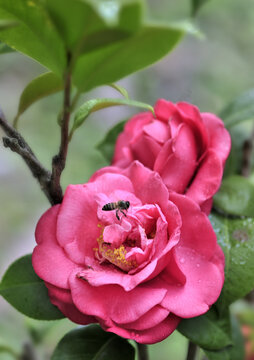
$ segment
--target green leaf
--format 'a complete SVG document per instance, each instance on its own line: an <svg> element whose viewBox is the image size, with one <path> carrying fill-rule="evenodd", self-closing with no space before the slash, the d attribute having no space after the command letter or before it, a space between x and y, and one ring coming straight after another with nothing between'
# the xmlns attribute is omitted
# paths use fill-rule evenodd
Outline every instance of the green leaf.
<svg viewBox="0 0 254 360"><path fill-rule="evenodd" d="M110 1L106 2L100 1L95 2L86 0L82 1L72 0L47 0L46 4L47 8L63 39L68 49L73 53L75 58L81 53L90 51L130 36L133 31L136 31L141 21L141 12L142 2L138 0L126 1Z"/></svg>
<svg viewBox="0 0 254 360"><path fill-rule="evenodd" d="M78 58L76 66L74 70L74 82L80 91L87 91L98 86L114 82L128 75L152 64L160 59L172 50L180 40L185 32L183 29L171 26L153 25L144 25L139 31L121 42L117 42L82 55Z"/></svg>
<svg viewBox="0 0 254 360"><path fill-rule="evenodd" d="M99 99L92 99L83 104L77 111L74 118L74 122L70 134L70 139L71 139L74 132L77 128L81 126L88 116L92 113L99 110L109 107L121 105L125 105L135 107L143 108L150 111L154 112L153 107L147 104L129 99L113 98L103 98Z"/></svg>
<svg viewBox="0 0 254 360"><path fill-rule="evenodd" d="M97 325L90 325L85 327L73 330L66 334L58 344L52 356L51 360L70 360L68 359L77 360L107 360L111 359L118 360L134 360L135 356L135 352L133 346L128 341L113 334L105 332Z"/></svg>
<svg viewBox="0 0 254 360"><path fill-rule="evenodd" d="M227 128L230 128L235 125L239 123L247 120L254 119L254 89L247 90L249 91L243 93L237 97L228 105L220 112L220 116L223 120Z"/></svg>
<svg viewBox="0 0 254 360"><path fill-rule="evenodd" d="M107 85L111 87L117 91L123 96L127 99L129 99L129 96L127 90L121 86L117 84L111 83L113 84L109 84Z"/></svg>
<svg viewBox="0 0 254 360"><path fill-rule="evenodd" d="M39 76L31 81L22 92L19 103L18 112L15 118L15 123L17 123L18 118L28 107L38 100L49 95L57 92L63 89L64 85L63 80L50 71Z"/></svg>
<svg viewBox="0 0 254 360"><path fill-rule="evenodd" d="M225 257L225 280L221 295L216 304L220 312L223 313L232 302L247 295L254 288L254 264L253 260L254 256L254 218L236 219L231 219L212 213L209 217L218 240L219 245L222 247Z"/></svg>
<svg viewBox="0 0 254 360"><path fill-rule="evenodd" d="M192 12L192 16L195 16L200 9L208 0L191 0Z"/></svg>
<svg viewBox="0 0 254 360"><path fill-rule="evenodd" d="M254 185L246 178L236 175L226 177L223 181L219 191L214 197L214 207L222 212L226 214L233 215L241 216L254 217Z"/></svg>
<svg viewBox="0 0 254 360"><path fill-rule="evenodd" d="M205 353L209 360L242 360L245 358L244 343L242 334L237 320L235 317L231 317L232 331L232 335L233 345L225 348L220 351L209 351L205 349L204 348Z"/></svg>
<svg viewBox="0 0 254 360"><path fill-rule="evenodd" d="M5 299L7 301L19 311L24 314L35 319L44 320L53 320L63 318L64 316L49 300L47 288L44 283L35 273L32 266L31 255L27 255L20 258L13 263L8 269L4 275L0 284L0 293Z"/></svg>
<svg viewBox="0 0 254 360"><path fill-rule="evenodd" d="M231 336L230 331L230 321L228 316L223 318L218 318L213 308L211 308L208 313L201 316L188 319L183 319L180 323L177 329L192 342L203 348L210 350L218 350L223 348L232 344Z"/></svg>
<svg viewBox="0 0 254 360"><path fill-rule="evenodd" d="M96 147L109 163L111 162L113 157L115 145L115 143L119 134L123 131L126 120L125 120L118 123L108 131L108 132L104 138Z"/></svg>
<svg viewBox="0 0 254 360"><path fill-rule="evenodd" d="M0 54L11 53L9 52L13 52L16 51L5 44L0 42Z"/></svg>
<svg viewBox="0 0 254 360"><path fill-rule="evenodd" d="M18 25L18 22L17 21L9 20L0 20L0 31L10 28L14 27Z"/></svg>
<svg viewBox="0 0 254 360"><path fill-rule="evenodd" d="M16 50L29 56L36 60L59 75L63 75L66 64L66 57L64 45L56 29L43 5L43 2L36 0L0 0L0 19L18 21L19 25L9 29L4 30L0 32L0 40Z"/></svg>

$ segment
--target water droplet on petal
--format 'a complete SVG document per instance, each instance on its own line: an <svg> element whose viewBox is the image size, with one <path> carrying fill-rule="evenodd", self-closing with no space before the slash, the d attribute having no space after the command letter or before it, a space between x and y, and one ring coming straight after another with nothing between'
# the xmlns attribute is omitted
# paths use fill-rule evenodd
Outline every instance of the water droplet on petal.
<svg viewBox="0 0 254 360"><path fill-rule="evenodd" d="M180 261L181 264L185 263L185 258L181 258Z"/></svg>
<svg viewBox="0 0 254 360"><path fill-rule="evenodd" d="M200 264L198 263L195 265L198 267L200 267Z"/></svg>
<svg viewBox="0 0 254 360"><path fill-rule="evenodd" d="M198 283L201 283L201 280L199 278Z"/></svg>

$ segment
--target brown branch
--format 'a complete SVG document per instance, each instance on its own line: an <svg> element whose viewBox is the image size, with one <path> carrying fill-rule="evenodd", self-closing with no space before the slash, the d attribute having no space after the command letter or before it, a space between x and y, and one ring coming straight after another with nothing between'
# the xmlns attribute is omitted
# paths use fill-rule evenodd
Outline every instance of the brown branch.
<svg viewBox="0 0 254 360"><path fill-rule="evenodd" d="M51 179L50 190L55 196L56 203L61 203L63 196L62 190L60 182L61 174L65 167L68 148L69 126L71 100L70 102L71 84L71 76L70 72L67 72L65 79L64 97L63 112L61 123L61 141L59 150L58 154L53 157L52 162L52 174Z"/></svg>
<svg viewBox="0 0 254 360"><path fill-rule="evenodd" d="M147 360L149 359L147 345L143 344L137 343L138 355L138 360Z"/></svg>
<svg viewBox="0 0 254 360"><path fill-rule="evenodd" d="M186 360L194 360L196 356L197 346L193 343L190 341L189 340L188 350Z"/></svg>
<svg viewBox="0 0 254 360"><path fill-rule="evenodd" d="M44 168L35 155L30 147L19 132L11 125L7 122L1 110L0 111L0 126L8 137L3 137L3 143L5 147L10 148L14 152L20 155L26 163L33 175L38 181L42 190L52 205L56 203L55 199L53 195L50 191L50 186L51 174L48 170Z"/></svg>

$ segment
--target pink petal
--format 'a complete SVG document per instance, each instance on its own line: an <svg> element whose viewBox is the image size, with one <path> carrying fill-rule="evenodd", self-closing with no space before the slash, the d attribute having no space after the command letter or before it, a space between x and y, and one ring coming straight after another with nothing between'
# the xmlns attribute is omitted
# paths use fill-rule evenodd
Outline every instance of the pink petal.
<svg viewBox="0 0 254 360"><path fill-rule="evenodd" d="M181 239L179 243L179 246L189 247L208 259L212 256L217 245L216 235L208 218L203 212L201 212L200 208L195 202L183 195L181 195L174 193L170 193L170 200L175 203L179 210L182 218Z"/></svg>
<svg viewBox="0 0 254 360"><path fill-rule="evenodd" d="M74 305L72 300L70 291L58 288L48 283L46 283L46 285L48 289L50 300L54 305L58 307L61 312L72 321L78 324L84 325L97 322L97 320L93 317L82 314Z"/></svg>
<svg viewBox="0 0 254 360"><path fill-rule="evenodd" d="M163 183L161 177L155 172L150 170L137 161L134 161L128 168L123 170L123 174L125 174L130 179L132 183L134 188L134 192L138 198L142 201L143 204L158 204L162 208L167 207L168 197L168 191L166 187Z"/></svg>
<svg viewBox="0 0 254 360"><path fill-rule="evenodd" d="M157 156L161 148L161 145L151 137L141 134L135 141L131 142L130 145L131 152L133 156L133 159L138 160L145 166L146 166L152 169Z"/></svg>
<svg viewBox="0 0 254 360"><path fill-rule="evenodd" d="M193 133L191 129L188 125L182 124L179 128L175 138L165 143L161 151L158 156L154 165L154 170L160 173L161 176L168 189L181 193L183 193L188 185L196 169L197 165L197 150L196 141Z"/></svg>
<svg viewBox="0 0 254 360"><path fill-rule="evenodd" d="M223 165L224 165L225 162L229 154L231 146L231 139L229 133L225 128L223 123L222 120L213 114L209 113L202 113L201 115L207 130L209 139L209 148L213 149L221 160Z"/></svg>
<svg viewBox="0 0 254 360"><path fill-rule="evenodd" d="M47 242L51 243L52 241L55 242L55 238L56 234L55 229L57 218L59 212L60 204L51 207L42 215L36 227L35 233L35 237L37 244L39 244Z"/></svg>
<svg viewBox="0 0 254 360"><path fill-rule="evenodd" d="M141 331L129 330L121 328L122 327L113 326L105 330L114 333L125 338L134 340L139 343L147 344L151 344L159 342L166 338L175 330L181 320L173 314L170 314L166 319L157 325L149 329L143 330Z"/></svg>
<svg viewBox="0 0 254 360"><path fill-rule="evenodd" d="M156 141L160 143L163 143L167 141L171 135L170 131L170 127L162 121L154 120L149 124L144 126L143 130L145 134L146 134L152 138Z"/></svg>
<svg viewBox="0 0 254 360"><path fill-rule="evenodd" d="M145 314L135 321L124 324L121 324L121 327L126 329L139 330L145 330L155 326L159 324L168 317L169 313L169 311L159 305L157 305L154 307Z"/></svg>
<svg viewBox="0 0 254 360"><path fill-rule="evenodd" d="M185 194L192 199L197 203L201 205L213 196L218 190L221 183L222 178L223 174L223 166L221 161L215 151L210 149L207 153L201 164L197 171L197 173L192 182L189 188Z"/></svg>
<svg viewBox="0 0 254 360"><path fill-rule="evenodd" d="M139 318L152 308L161 302L166 293L166 289L154 288L146 284L138 286L131 291L127 292L121 287L117 285L107 285L95 287L90 285L86 281L77 278L75 271L70 279L70 283L72 298L74 303L81 312L87 315L95 316L104 320L111 319L118 323L124 323L136 321Z"/></svg>
<svg viewBox="0 0 254 360"><path fill-rule="evenodd" d="M56 225L59 208L59 206L54 206L43 215L38 224L36 230L36 237L38 244L33 251L32 260L33 267L38 276L44 280L56 286L67 289L69 288L68 281L69 275L76 266L66 255L62 248L59 245L56 239Z"/></svg>
<svg viewBox="0 0 254 360"><path fill-rule="evenodd" d="M224 281L224 275L223 271L224 261L221 249L217 246L214 253L214 257L208 260L201 255L191 249L183 247L178 247L176 250L176 256L179 260L179 264L183 272L186 276L186 283L182 286L177 286L171 283L166 284L169 277L166 269L160 276L162 280L161 286L165 286L168 290L167 294L163 300L161 305L180 317L187 318L198 316L206 312L209 308L219 297Z"/></svg>
<svg viewBox="0 0 254 360"><path fill-rule="evenodd" d="M167 101L164 99L159 99L154 106L154 109L156 117L157 118L160 120L165 121L167 124L170 119L170 118L174 116L177 111L176 105L169 101Z"/></svg>

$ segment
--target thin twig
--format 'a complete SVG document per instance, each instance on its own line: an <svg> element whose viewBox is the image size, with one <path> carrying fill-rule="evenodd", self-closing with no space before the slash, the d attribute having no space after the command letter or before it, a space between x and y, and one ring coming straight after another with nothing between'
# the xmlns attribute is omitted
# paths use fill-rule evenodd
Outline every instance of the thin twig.
<svg viewBox="0 0 254 360"><path fill-rule="evenodd" d="M148 350L147 345L143 344L137 343L138 356L138 360L148 360L149 358L148 354Z"/></svg>
<svg viewBox="0 0 254 360"><path fill-rule="evenodd" d="M70 105L71 82L71 75L69 71L67 71L65 78L64 98L63 109L63 113L61 123L61 141L59 150L58 154L53 157L52 162L51 190L51 191L56 197L56 203L61 203L63 196L62 190L60 182L61 174L65 167L69 140L68 141L69 131L70 109L71 103Z"/></svg>
<svg viewBox="0 0 254 360"><path fill-rule="evenodd" d="M196 355L197 347L195 344L190 341L189 340L188 350L186 360L194 360Z"/></svg>
<svg viewBox="0 0 254 360"><path fill-rule="evenodd" d="M4 116L0 109L0 126L8 137L3 137L3 143L5 147L10 148L14 152L18 154L23 158L33 175L38 181L42 190L52 205L56 202L54 198L50 191L50 185L51 173L46 169L43 166L39 161L30 147L19 132L11 125L7 121Z"/></svg>

